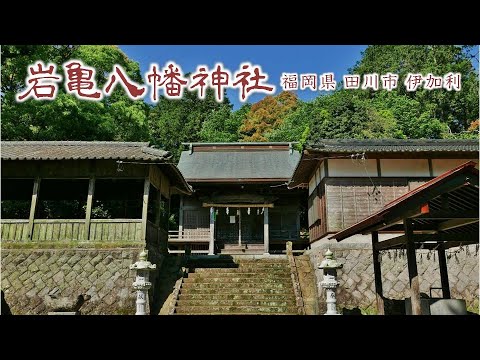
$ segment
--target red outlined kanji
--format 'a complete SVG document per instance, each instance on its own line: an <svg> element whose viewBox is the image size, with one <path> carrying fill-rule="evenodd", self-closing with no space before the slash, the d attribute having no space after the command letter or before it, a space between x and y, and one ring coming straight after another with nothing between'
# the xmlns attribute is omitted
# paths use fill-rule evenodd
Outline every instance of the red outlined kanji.
<svg viewBox="0 0 480 360"><path fill-rule="evenodd" d="M106 84L103 90L105 95L110 95L115 85L116 85L119 81L130 99L135 100L143 98L146 91L146 87L138 84L129 79L122 67L118 65L114 65L114 72L110 73Z"/></svg>
<svg viewBox="0 0 480 360"><path fill-rule="evenodd" d="M163 68L164 72L164 80L159 84L165 88L164 95L168 98L172 98L174 99L182 97L184 88L188 83L188 80L184 78L180 66L173 62L170 62Z"/></svg>
<svg viewBox="0 0 480 360"><path fill-rule="evenodd" d="M412 91L416 91L418 87L422 84L423 80L423 78L421 74L416 74L408 73L404 83L405 86L407 91L412 92Z"/></svg>
<svg viewBox="0 0 480 360"><path fill-rule="evenodd" d="M320 75L319 90L329 91L337 89L336 88L336 82L334 78L334 74L335 73L332 72L328 73L324 73Z"/></svg>
<svg viewBox="0 0 480 360"><path fill-rule="evenodd" d="M71 60L63 64L63 68L66 75L65 90L70 94L75 94L78 99L91 100L101 100L103 97L103 93L97 89L95 78L95 69L91 67L84 65L82 61L78 60Z"/></svg>
<svg viewBox="0 0 480 360"><path fill-rule="evenodd" d="M343 75L343 83L344 89L359 89L360 87L360 75L359 75L353 74L355 75Z"/></svg>
<svg viewBox="0 0 480 360"><path fill-rule="evenodd" d="M300 75L300 89L303 90L307 88L309 88L314 91L318 90L317 89L317 74L311 73L304 73Z"/></svg>
<svg viewBox="0 0 480 360"><path fill-rule="evenodd" d="M283 90L285 91L294 90L298 90L298 74L296 73L282 73L281 80L281 85Z"/></svg>
<svg viewBox="0 0 480 360"><path fill-rule="evenodd" d="M198 98L203 99L205 98L206 92L205 94L205 89L208 85L209 82L208 77L209 79L209 74L208 69L206 65L201 65L197 67L196 72L191 75L190 80L190 84L188 88L189 90L193 90L198 87Z"/></svg>
<svg viewBox="0 0 480 360"><path fill-rule="evenodd" d="M24 92L16 94L16 98L17 102L22 102L31 97L37 100L51 100L55 99L58 91L58 84L56 83L62 80L62 76L56 73L56 65L51 63L48 64L48 68L42 61L38 61L27 67L30 74L25 81L27 87Z"/></svg>
<svg viewBox="0 0 480 360"><path fill-rule="evenodd" d="M443 86L443 79L441 76L437 77L432 74L433 73L428 73L424 78L424 89L430 90L437 89L441 89Z"/></svg>
<svg viewBox="0 0 480 360"><path fill-rule="evenodd" d="M250 92L259 92L269 94L275 93L275 86L266 84L262 82L268 80L268 75L261 73L261 66L256 66L253 71L254 75L248 70L253 66L247 62L241 64L241 69L234 74L235 79L239 79L232 84L234 88L237 87L241 87L241 91L239 95L240 102L245 102L248 97Z"/></svg>
<svg viewBox="0 0 480 360"><path fill-rule="evenodd" d="M377 73L373 73L371 74L364 74L363 77L362 89L365 89L363 90L370 88L376 91L379 87L379 76Z"/></svg>
<svg viewBox="0 0 480 360"><path fill-rule="evenodd" d="M399 75L388 72L388 73L385 74L381 76L382 84L382 88L388 91L392 91L392 90L397 88L398 87L398 83Z"/></svg>
<svg viewBox="0 0 480 360"><path fill-rule="evenodd" d="M222 63L216 63L211 73L211 87L216 89L215 96L216 102L223 102L224 93L223 88L228 87L230 83L231 75L230 71L224 67Z"/></svg>
<svg viewBox="0 0 480 360"><path fill-rule="evenodd" d="M158 93L160 85L159 85L161 81L161 76L159 72L159 65L155 63L151 63L149 71L145 74L145 82L150 85L151 89L150 94L150 98L153 103L157 103L158 101Z"/></svg>
<svg viewBox="0 0 480 360"><path fill-rule="evenodd" d="M461 73L454 73L450 72L446 74L445 75L443 79L443 87L448 91L454 90L456 91L460 91L461 89Z"/></svg>

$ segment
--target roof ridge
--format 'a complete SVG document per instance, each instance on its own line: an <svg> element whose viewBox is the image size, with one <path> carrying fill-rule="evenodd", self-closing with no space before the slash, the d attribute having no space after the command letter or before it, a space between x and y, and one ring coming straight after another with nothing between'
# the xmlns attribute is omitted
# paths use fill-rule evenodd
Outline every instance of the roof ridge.
<svg viewBox="0 0 480 360"><path fill-rule="evenodd" d="M142 147L148 147L150 142L131 142L109 141L6 141L2 140L0 144L3 146L5 145L26 146L37 146L41 145L50 146L58 146L93 145L106 145L119 146Z"/></svg>
<svg viewBox="0 0 480 360"><path fill-rule="evenodd" d="M287 146L291 144L297 144L300 142L293 141L291 142L182 142L182 145L187 146L191 145L199 147L200 146L260 146L270 146L275 145L279 146L280 145Z"/></svg>
<svg viewBox="0 0 480 360"><path fill-rule="evenodd" d="M385 138L377 139L349 139L346 138L342 139L319 139L313 142L309 142L308 145L320 145L323 143L362 143L372 145L376 143L384 144L389 142L396 143L402 143L406 144L410 143L414 144L421 143L478 143L478 139L389 139Z"/></svg>

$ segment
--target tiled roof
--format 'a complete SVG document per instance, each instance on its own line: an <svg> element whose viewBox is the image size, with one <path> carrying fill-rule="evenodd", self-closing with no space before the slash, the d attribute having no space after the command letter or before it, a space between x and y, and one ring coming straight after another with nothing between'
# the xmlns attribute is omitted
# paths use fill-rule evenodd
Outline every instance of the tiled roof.
<svg viewBox="0 0 480 360"><path fill-rule="evenodd" d="M376 152L468 152L479 152L479 141L474 139L456 139L452 140L448 139L366 139L362 140L352 139L321 139L307 144L306 149L335 153Z"/></svg>
<svg viewBox="0 0 480 360"><path fill-rule="evenodd" d="M88 159L105 160L130 160L145 161L166 160L170 158L170 153L166 151L149 147L149 142L110 142L88 141L2 141L0 147L2 160L84 160Z"/></svg>
<svg viewBox="0 0 480 360"><path fill-rule="evenodd" d="M268 151L256 149L249 149L246 145L244 150L223 148L215 151L183 151L178 166L184 177L189 181L197 182L223 180L229 181L256 180L261 180L284 181L289 180L299 160L300 156L298 151L286 149L273 149Z"/></svg>

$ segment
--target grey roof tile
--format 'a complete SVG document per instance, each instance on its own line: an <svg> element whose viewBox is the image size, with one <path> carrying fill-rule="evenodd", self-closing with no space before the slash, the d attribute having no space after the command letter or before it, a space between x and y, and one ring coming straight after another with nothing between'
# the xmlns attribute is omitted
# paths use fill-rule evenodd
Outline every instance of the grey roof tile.
<svg viewBox="0 0 480 360"><path fill-rule="evenodd" d="M479 141L474 139L473 140L467 139L366 139L362 140L352 139L320 139L316 141L308 143L306 148L319 151L344 153L357 152L448 152L479 152Z"/></svg>
<svg viewBox="0 0 480 360"><path fill-rule="evenodd" d="M166 151L149 147L149 142L111 142L89 141L2 141L0 146L1 156L2 160L83 160L87 159L108 160L130 160L145 161L166 160L170 158L170 153Z"/></svg>
<svg viewBox="0 0 480 360"><path fill-rule="evenodd" d="M197 179L208 179L212 180L217 179L284 179L289 180L298 162L300 155L298 151L293 151L292 153L288 150L256 151L230 151L226 150L208 151L193 151L190 155L190 151L183 151L178 166L184 177L188 180Z"/></svg>

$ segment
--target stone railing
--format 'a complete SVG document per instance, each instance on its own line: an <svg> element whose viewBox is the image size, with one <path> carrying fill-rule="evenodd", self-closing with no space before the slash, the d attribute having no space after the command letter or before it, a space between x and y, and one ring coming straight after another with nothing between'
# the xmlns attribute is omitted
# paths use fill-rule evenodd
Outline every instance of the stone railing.
<svg viewBox="0 0 480 360"><path fill-rule="evenodd" d="M286 242L286 248L287 256L289 263L291 271L291 276L296 300L296 304L298 309L298 315L304 315L305 313L303 299L296 265L292 250L292 242Z"/></svg>

